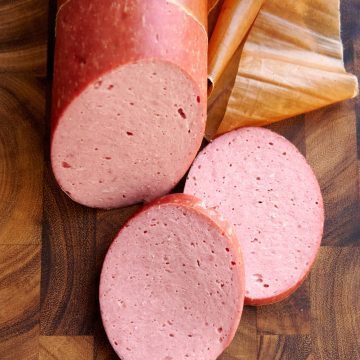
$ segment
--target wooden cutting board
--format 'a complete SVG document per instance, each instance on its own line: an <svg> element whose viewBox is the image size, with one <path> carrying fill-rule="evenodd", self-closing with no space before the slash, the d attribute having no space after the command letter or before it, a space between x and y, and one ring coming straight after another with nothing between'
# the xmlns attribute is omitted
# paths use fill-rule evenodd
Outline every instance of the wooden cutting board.
<svg viewBox="0 0 360 360"><path fill-rule="evenodd" d="M137 207L111 211L97 211L77 205L58 189L51 172L49 162L49 89L52 57L55 8L54 0L0 0L0 359L55 359L64 360L95 359L99 360L116 358L108 344L99 317L97 294L100 267L106 251L117 230ZM326 208L326 220L325 233L320 254L311 275L291 298L276 305L254 308L246 308L235 340L220 360L284 359L297 360L303 359L348 360L360 359L360 197L359 179L360 139L355 132L360 130L360 101L356 99L274 125L272 129L284 135L296 144L314 168L322 187ZM360 75L360 0L342 0L342 8L346 69Z"/></svg>

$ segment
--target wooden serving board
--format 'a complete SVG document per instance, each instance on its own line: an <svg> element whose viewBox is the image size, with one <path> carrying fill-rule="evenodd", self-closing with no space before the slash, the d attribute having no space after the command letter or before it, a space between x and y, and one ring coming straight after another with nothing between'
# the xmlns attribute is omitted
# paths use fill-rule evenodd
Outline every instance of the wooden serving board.
<svg viewBox="0 0 360 360"><path fill-rule="evenodd" d="M55 2L47 0L0 0L0 360L49 359L69 360L90 359L103 360L116 358L105 337L99 316L97 294L100 267L106 251L117 230L137 207L111 211L97 211L77 205L58 189L51 172L49 161L49 97L55 9ZM246 307L235 341L220 360L286 359L295 360L305 359L344 360L360 359L360 194L359 181L360 137L357 138L356 131L360 134L360 105L359 98L274 125L272 129L284 135L297 145L313 167L320 181L326 206L326 226L320 254L311 275L291 298L278 304L258 308ZM346 68L360 76L360 0L342 0L343 34Z"/></svg>

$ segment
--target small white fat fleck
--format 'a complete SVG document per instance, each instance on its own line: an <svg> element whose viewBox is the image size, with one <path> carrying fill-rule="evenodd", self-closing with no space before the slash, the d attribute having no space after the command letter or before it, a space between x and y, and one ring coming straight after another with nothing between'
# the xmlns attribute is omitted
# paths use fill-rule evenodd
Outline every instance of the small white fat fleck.
<svg viewBox="0 0 360 360"><path fill-rule="evenodd" d="M273 172L271 175L270 173L270 178L274 178L275 176L275 174Z"/></svg>
<svg viewBox="0 0 360 360"><path fill-rule="evenodd" d="M228 230L228 234L231 236L233 233L233 229L230 227Z"/></svg>

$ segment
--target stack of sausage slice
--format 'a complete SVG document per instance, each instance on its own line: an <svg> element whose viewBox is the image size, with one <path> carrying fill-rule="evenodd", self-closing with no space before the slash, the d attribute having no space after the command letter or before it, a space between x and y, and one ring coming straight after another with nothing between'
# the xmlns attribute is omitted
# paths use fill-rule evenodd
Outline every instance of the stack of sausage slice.
<svg viewBox="0 0 360 360"><path fill-rule="evenodd" d="M165 360L215 360L230 343L238 327L244 303L250 305L262 305L281 300L290 295L302 282L314 261L320 245L324 220L324 211L320 189L314 174L304 158L290 142L271 131L259 128L245 128L223 135L204 148L194 162L187 179L185 193L166 196L188 170L198 151L204 134L206 107L207 1L173 0L64 0L59 3L57 19L53 95L53 119L51 157L54 174L60 186L75 201L91 207L110 208L150 201L122 228L108 251L102 270L99 295L102 319L111 344L122 360L160 359Z"/></svg>
<svg viewBox="0 0 360 360"><path fill-rule="evenodd" d="M157 353L163 359L215 359L227 347L234 335L244 300L246 305L265 305L284 299L298 288L310 270L319 249L323 230L324 214L321 192L315 176L304 158L294 146L284 138L268 130L260 128L244 128L221 136L202 150L192 166L185 187L185 192L191 195L176 194L160 199L142 209L120 232L109 251L103 267L100 291L100 301L105 328L114 347L124 359L140 359L141 355L136 351L143 351L153 359ZM141 350L135 348L141 342ZM230 221L230 226L222 217Z"/></svg>

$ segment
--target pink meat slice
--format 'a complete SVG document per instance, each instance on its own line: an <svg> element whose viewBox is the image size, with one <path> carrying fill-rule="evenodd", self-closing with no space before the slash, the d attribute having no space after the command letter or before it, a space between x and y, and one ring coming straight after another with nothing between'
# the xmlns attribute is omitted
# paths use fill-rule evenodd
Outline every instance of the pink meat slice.
<svg viewBox="0 0 360 360"><path fill-rule="evenodd" d="M121 359L126 360L160 359L175 360L191 359L198 360L215 360L230 343L234 336L241 316L244 298L244 275L243 262L235 232L215 211L205 209L198 200L192 196L181 194L167 196L146 206L124 226L110 247L103 266L100 283L100 304L103 323L110 342Z"/></svg>
<svg viewBox="0 0 360 360"><path fill-rule="evenodd" d="M319 249L323 231L324 217L323 202L318 182L311 168L293 144L281 136L264 128L244 128L226 134L216 139L198 155L189 173L184 192L203 199L207 207L218 209L234 226L244 255L246 282L245 304L262 305L279 301L290 295L303 281L315 259Z"/></svg>
<svg viewBox="0 0 360 360"><path fill-rule="evenodd" d="M198 92L191 79L179 69L172 64L156 61L145 61L126 65L103 76L82 92L65 111L53 137L52 148L52 161L54 172L61 187L77 202L93 207L113 208L151 200L167 193L173 188L185 173L196 155L203 136L202 106L197 99Z"/></svg>

